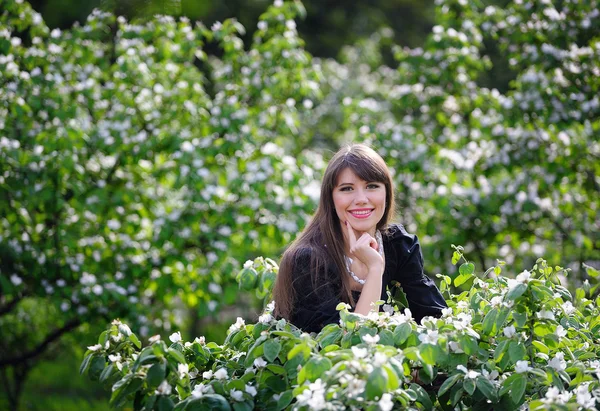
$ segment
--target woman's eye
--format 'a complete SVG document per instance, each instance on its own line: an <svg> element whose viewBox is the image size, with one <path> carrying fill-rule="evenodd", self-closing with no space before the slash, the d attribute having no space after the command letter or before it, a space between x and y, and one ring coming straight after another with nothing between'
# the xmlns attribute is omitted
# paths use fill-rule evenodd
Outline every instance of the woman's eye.
<svg viewBox="0 0 600 411"><path fill-rule="evenodd" d="M381 187L378 185L380 184L369 184L367 187L367 188L374 189Z"/></svg>
<svg viewBox="0 0 600 411"><path fill-rule="evenodd" d="M340 188L340 191L348 191L352 189L350 186L347 186Z"/></svg>

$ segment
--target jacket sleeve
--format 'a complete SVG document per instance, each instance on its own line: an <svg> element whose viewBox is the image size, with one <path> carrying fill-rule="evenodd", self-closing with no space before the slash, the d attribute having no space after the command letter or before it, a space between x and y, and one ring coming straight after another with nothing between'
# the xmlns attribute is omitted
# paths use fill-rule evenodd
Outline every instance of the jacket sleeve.
<svg viewBox="0 0 600 411"><path fill-rule="evenodd" d="M319 276L320 280L320 284L313 284L311 276L311 265L310 250L306 249L301 249L296 256L294 264L293 275L293 285L295 292L295 299L290 321L299 328L307 332L319 332L326 325L332 323L338 323L340 318L339 313L336 308L340 301L338 293L334 284L329 277L329 272Z"/></svg>
<svg viewBox="0 0 600 411"><path fill-rule="evenodd" d="M432 279L425 275L423 269L423 258L419 241L416 235L408 234L402 226L400 226L394 236L394 248L396 255L397 266L392 274L392 280L398 281L407 297L410 309L416 321L420 322L423 317L428 316L440 317L442 309L448 307L439 290Z"/></svg>

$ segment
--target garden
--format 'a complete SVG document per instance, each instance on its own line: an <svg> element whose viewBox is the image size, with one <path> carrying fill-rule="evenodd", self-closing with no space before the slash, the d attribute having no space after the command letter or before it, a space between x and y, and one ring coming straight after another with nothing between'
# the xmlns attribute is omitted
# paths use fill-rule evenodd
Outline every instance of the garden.
<svg viewBox="0 0 600 411"><path fill-rule="evenodd" d="M0 406L9 409L52 409L36 394L55 391L56 381L79 381L58 397L98 398L97 402L74 403L73 408L194 409L595 409L600 398L599 315L600 220L598 216L600 185L600 14L597 2L435 0L432 24L418 46L400 45L391 29L384 27L342 48L334 58L312 55L298 29L313 10L296 0L267 3L252 29L231 18L207 26L181 15L160 14L128 19L101 7L68 29L50 28L40 13L24 0L0 0L0 367ZM421 240L427 274L436 281L449 305L442 317L414 321L400 289L392 289L380 312L361 317L341 303L339 324L331 324L317 334L307 334L273 315L271 295L281 253L303 228L316 208L323 171L334 150L348 142L367 143L383 156L393 174L400 222ZM489 75L502 66L510 80L495 88Z"/></svg>

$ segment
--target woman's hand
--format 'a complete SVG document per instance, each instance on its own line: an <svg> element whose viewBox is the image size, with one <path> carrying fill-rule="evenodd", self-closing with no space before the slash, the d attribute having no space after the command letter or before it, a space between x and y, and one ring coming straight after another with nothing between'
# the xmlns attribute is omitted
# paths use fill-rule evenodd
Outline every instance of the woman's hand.
<svg viewBox="0 0 600 411"><path fill-rule="evenodd" d="M349 245L349 250L352 256L356 257L360 262L366 266L368 272L367 276L375 275L380 276L383 274L384 268L384 261L378 250L378 245L377 240L365 232L357 240L354 230L347 220L346 223Z"/></svg>

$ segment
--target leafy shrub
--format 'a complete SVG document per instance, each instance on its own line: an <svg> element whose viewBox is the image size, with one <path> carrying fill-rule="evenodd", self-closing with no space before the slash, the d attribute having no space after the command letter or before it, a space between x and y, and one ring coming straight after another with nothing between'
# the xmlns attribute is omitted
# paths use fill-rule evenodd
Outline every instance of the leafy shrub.
<svg viewBox="0 0 600 411"><path fill-rule="evenodd" d="M340 323L327 325L318 335L305 333L286 321L272 317L273 303L269 304L255 324L246 324L240 317L230 328L224 344L219 345L200 337L191 342L183 342L179 333L170 335L170 344L155 335L150 340L150 345L144 348L128 326L116 320L100 336L97 345L90 346L80 371L112 388L111 405L117 407L133 400L134 409L251 409L390 409L394 408L443 409L515 409L527 403L531 409L594 409L600 397L600 360L595 342L600 338L600 298L590 299L590 288L576 290L576 298L559 283L557 275L566 273L565 268L549 266L540 258L530 271L523 271L513 279L501 275L503 262L476 276L472 263L464 262L454 277L439 275L449 306L440 318L426 317L418 325L412 318L410 311L391 300L380 311L364 316L350 312L347 305L339 303ZM272 262L260 258L246 264L245 270L257 272L277 271ZM451 287L461 283L472 285L458 294L451 294ZM464 258L461 247L455 247L454 262ZM589 267L589 274L596 278L599 273Z"/></svg>

